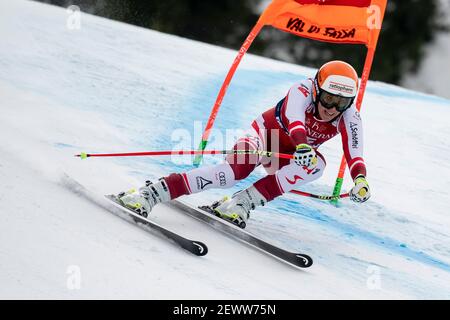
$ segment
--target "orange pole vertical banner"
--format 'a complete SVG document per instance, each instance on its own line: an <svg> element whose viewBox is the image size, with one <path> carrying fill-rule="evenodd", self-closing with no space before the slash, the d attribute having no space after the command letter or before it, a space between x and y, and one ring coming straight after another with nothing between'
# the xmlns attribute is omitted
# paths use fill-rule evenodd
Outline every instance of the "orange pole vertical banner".
<svg viewBox="0 0 450 320"><path fill-rule="evenodd" d="M204 131L202 135L200 144L198 149L201 151L205 150L213 126L224 97L227 91L229 85L234 75L236 70L240 63L243 57L261 30L264 24L257 23L251 31L246 40L240 49L222 85L211 112ZM203 158L203 154L198 154L195 158L193 162L194 166L199 166Z"/></svg>

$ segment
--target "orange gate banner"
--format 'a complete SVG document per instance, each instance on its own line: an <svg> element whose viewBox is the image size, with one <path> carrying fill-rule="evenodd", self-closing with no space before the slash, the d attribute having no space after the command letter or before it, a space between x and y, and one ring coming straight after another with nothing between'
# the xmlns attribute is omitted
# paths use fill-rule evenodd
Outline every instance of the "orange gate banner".
<svg viewBox="0 0 450 320"><path fill-rule="evenodd" d="M265 25L270 25L280 30L311 39L328 42L358 44L364 44L371 49L376 46L387 2L387 0L273 0L263 13L257 23Z"/></svg>

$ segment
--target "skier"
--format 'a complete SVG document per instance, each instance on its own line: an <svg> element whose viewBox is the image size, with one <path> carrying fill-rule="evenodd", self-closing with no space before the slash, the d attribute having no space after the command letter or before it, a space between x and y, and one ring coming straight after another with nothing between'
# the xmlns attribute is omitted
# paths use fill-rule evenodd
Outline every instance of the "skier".
<svg viewBox="0 0 450 320"><path fill-rule="evenodd" d="M363 129L360 115L354 104L358 89L358 75L352 66L342 61L332 61L323 65L317 72L315 77L299 82L292 86L285 97L274 107L268 110L254 120L249 131L234 146L234 150L246 150L269 151L294 154L294 160L274 159L253 154L238 154L228 155L222 164L197 168L183 173L173 173L155 183L148 182L136 192L135 190L117 195L123 205L146 217L156 204L169 201L184 195L201 192L213 188L230 188L240 180L245 179L257 166L262 165L268 174L248 188L236 193L230 198L226 197L213 205L215 214L244 228L249 217L250 211L295 188L318 179L322 176L326 165L325 158L317 149L324 143L340 133L342 138L343 151L348 164L350 173L355 185L350 192L350 200L361 203L367 201L371 195L366 176L366 169L363 158Z"/></svg>

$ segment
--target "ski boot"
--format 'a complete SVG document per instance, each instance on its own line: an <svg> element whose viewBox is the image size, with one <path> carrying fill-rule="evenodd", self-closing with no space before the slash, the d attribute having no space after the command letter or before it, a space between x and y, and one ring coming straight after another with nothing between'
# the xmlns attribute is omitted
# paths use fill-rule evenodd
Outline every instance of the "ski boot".
<svg viewBox="0 0 450 320"><path fill-rule="evenodd" d="M164 179L160 179L157 183L153 184L151 181L147 180L145 186L139 188L138 192L134 189L127 192L123 192L119 193L117 197L121 204L126 207L132 210L143 217L147 218L149 214L155 205L162 202L166 202L171 200L169 190L166 183Z"/></svg>
<svg viewBox="0 0 450 320"><path fill-rule="evenodd" d="M231 198L225 197L221 200L214 202L210 207L201 207L202 209L210 212L221 218L230 222L243 229L246 227L246 224L250 216L250 211L255 209L255 207L259 205L264 206L267 201L253 185L250 188L237 192Z"/></svg>

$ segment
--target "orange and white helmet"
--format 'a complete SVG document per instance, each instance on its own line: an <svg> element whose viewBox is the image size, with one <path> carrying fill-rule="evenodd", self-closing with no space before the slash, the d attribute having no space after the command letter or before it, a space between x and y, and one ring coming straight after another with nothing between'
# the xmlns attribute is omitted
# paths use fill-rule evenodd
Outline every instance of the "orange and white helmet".
<svg viewBox="0 0 450 320"><path fill-rule="evenodd" d="M333 99L339 102L339 106L338 110L342 111L349 107L353 102L357 94L358 88L358 75L354 68L349 64L345 62L336 60L337 61L331 61L323 65L318 71L314 80L313 99L316 104L320 101L326 100L333 101ZM322 103L326 108L327 104ZM328 106L332 107L333 105Z"/></svg>

